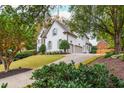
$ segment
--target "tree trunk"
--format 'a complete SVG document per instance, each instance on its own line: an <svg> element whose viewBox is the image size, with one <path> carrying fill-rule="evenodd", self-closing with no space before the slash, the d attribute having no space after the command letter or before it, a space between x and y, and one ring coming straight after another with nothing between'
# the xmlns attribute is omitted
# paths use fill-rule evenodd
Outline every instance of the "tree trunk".
<svg viewBox="0 0 124 93"><path fill-rule="evenodd" d="M66 53L66 49L64 49L64 53Z"/></svg>
<svg viewBox="0 0 124 93"><path fill-rule="evenodd" d="M5 72L8 72L9 70L9 64L8 66L7 61L2 59L2 63L4 67Z"/></svg>
<svg viewBox="0 0 124 93"><path fill-rule="evenodd" d="M114 31L116 32L115 35L114 39L115 49L115 53L118 54L121 52L121 35L118 31Z"/></svg>
<svg viewBox="0 0 124 93"><path fill-rule="evenodd" d="M1 60L4 67L5 72L8 72L9 71L9 67L12 62L12 59L8 58L5 58L1 59Z"/></svg>

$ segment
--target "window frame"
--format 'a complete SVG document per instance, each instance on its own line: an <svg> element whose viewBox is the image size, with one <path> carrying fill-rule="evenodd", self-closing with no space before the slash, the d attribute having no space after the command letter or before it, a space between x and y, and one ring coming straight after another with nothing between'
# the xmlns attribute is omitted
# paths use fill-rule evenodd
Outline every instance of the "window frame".
<svg viewBox="0 0 124 93"><path fill-rule="evenodd" d="M57 35L57 29L55 27L52 31L52 35L55 36Z"/></svg>

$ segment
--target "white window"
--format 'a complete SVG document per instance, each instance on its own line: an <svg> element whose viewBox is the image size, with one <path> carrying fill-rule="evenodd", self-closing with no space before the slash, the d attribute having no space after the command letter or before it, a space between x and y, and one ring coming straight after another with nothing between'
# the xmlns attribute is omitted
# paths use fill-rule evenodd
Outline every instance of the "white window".
<svg viewBox="0 0 124 93"><path fill-rule="evenodd" d="M52 42L50 40L48 43L48 48L49 50L52 49Z"/></svg>
<svg viewBox="0 0 124 93"><path fill-rule="evenodd" d="M53 36L57 35L57 29L55 27L53 30Z"/></svg>

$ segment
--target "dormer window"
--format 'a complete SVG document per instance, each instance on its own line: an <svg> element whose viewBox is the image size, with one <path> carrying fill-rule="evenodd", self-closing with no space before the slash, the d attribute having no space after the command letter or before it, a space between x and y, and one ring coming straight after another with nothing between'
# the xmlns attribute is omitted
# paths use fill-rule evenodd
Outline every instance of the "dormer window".
<svg viewBox="0 0 124 93"><path fill-rule="evenodd" d="M53 36L57 35L57 29L55 27L53 30Z"/></svg>

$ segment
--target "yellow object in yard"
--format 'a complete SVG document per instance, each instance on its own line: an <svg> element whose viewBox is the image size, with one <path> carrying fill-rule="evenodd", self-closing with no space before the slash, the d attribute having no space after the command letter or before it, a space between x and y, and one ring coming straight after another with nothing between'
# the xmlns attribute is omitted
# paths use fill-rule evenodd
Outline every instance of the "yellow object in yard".
<svg viewBox="0 0 124 93"><path fill-rule="evenodd" d="M88 59L83 62L80 63L85 65L88 64L90 64L92 62L93 62L102 56L95 56L93 57ZM79 63L75 65L77 66L75 67L77 67L81 64Z"/></svg>

